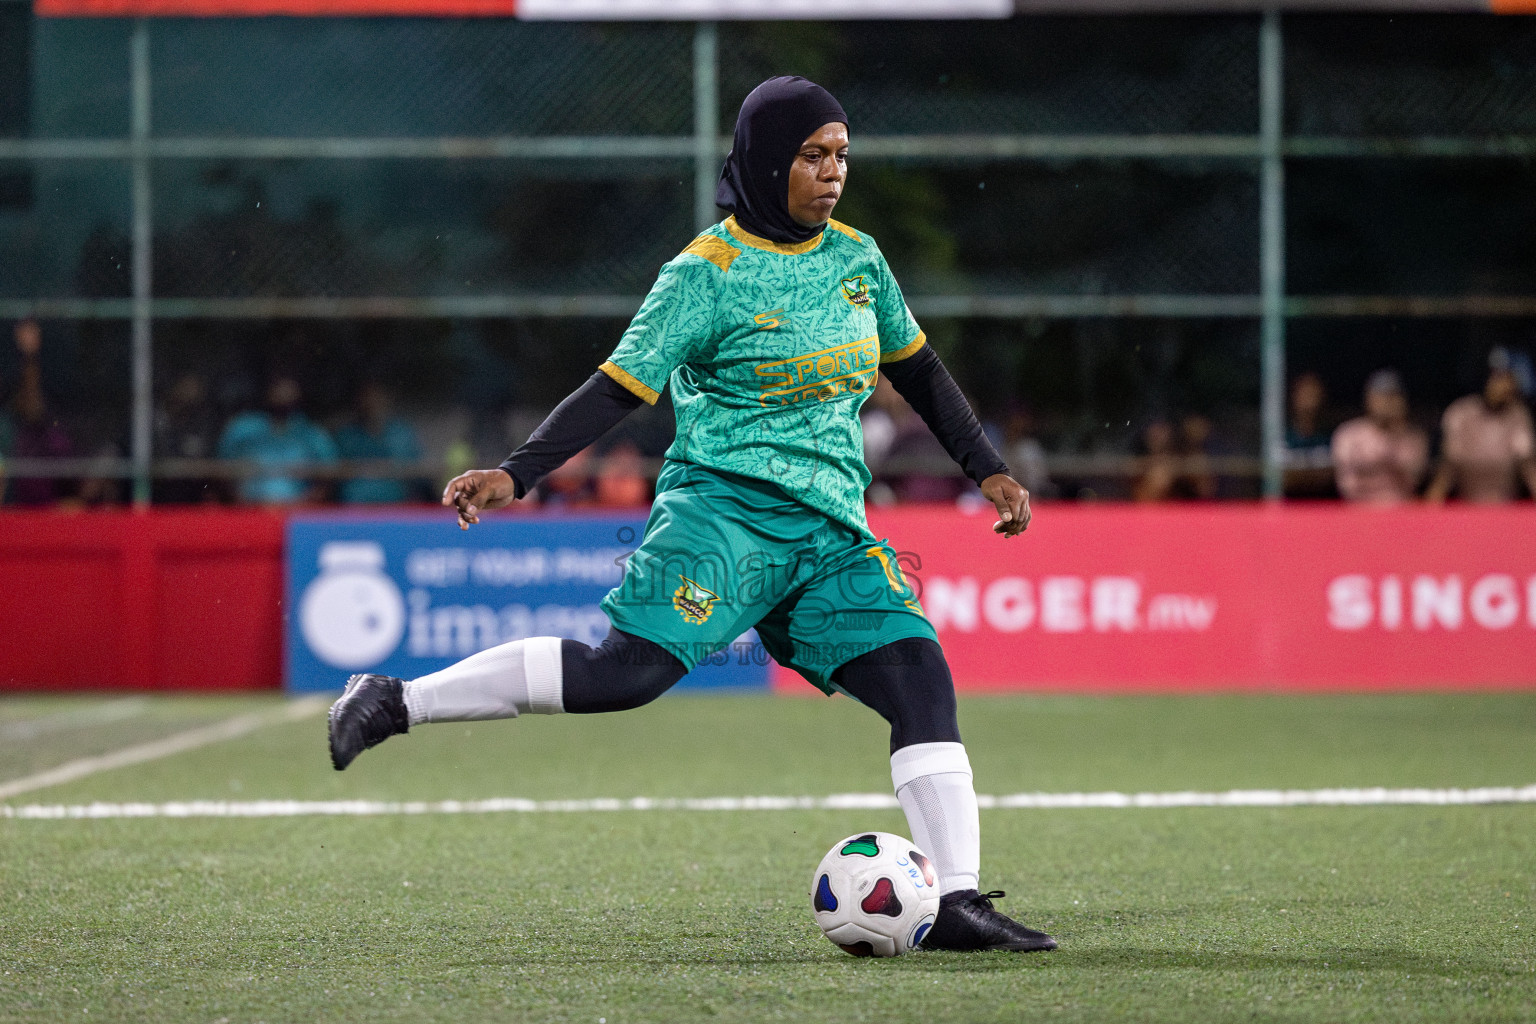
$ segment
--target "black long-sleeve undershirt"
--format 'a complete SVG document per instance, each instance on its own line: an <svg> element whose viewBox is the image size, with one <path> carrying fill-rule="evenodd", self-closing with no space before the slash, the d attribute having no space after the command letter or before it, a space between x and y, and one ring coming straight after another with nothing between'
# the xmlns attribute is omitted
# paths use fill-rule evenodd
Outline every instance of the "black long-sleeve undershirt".
<svg viewBox="0 0 1536 1024"><path fill-rule="evenodd" d="M597 371L551 413L533 434L499 466L513 478L517 499L525 496L548 474L610 430L643 402L604 372ZM985 435L968 402L932 347L926 344L910 357L882 365L881 370L899 393L912 406L967 476L978 484L991 475L1009 472L1006 465Z"/></svg>
<svg viewBox="0 0 1536 1024"><path fill-rule="evenodd" d="M968 402L931 345L925 344L905 359L881 365L881 371L901 396L912 406L952 458L969 478L979 485L989 476L1008 472L1008 467L986 436Z"/></svg>
<svg viewBox="0 0 1536 1024"><path fill-rule="evenodd" d="M602 371L596 371L584 384L560 403L531 436L498 467L513 477L516 498L522 498L548 474L601 437L642 403L642 399L629 391Z"/></svg>

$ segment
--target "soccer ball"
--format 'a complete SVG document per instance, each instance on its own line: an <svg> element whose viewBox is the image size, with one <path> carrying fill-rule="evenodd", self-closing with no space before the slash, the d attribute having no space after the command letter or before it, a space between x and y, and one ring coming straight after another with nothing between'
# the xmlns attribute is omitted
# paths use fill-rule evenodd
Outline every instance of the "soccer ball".
<svg viewBox="0 0 1536 1024"><path fill-rule="evenodd" d="M831 942L854 956L894 957L916 949L934 922L940 903L937 875L929 859L909 840L890 833L875 832L852 835L836 843L818 865L812 880L811 899L816 922Z"/></svg>

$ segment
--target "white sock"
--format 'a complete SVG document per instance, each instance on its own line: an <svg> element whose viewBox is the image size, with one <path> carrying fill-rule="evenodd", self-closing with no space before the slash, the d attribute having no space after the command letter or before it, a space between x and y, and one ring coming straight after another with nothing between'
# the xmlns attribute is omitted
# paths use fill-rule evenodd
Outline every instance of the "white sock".
<svg viewBox="0 0 1536 1024"><path fill-rule="evenodd" d="M411 725L433 722L482 720L516 717L521 713L554 714L563 712L563 675L560 638L538 637L503 644L483 651L442 670L404 683L404 698Z"/></svg>
<svg viewBox="0 0 1536 1024"><path fill-rule="evenodd" d="M978 807L973 784L972 772L964 746L954 741L909 745L891 755L893 784L916 845L931 858L939 875L940 894L979 887L980 832Z"/></svg>

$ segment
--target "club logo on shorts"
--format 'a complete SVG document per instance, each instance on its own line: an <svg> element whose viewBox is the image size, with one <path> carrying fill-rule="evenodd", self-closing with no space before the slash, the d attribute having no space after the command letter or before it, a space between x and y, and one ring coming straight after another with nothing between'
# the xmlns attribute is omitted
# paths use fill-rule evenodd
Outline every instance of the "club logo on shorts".
<svg viewBox="0 0 1536 1024"><path fill-rule="evenodd" d="M685 621L695 624L702 624L708 619L719 596L686 577L679 575L683 583L674 593L673 604Z"/></svg>
<svg viewBox="0 0 1536 1024"><path fill-rule="evenodd" d="M851 278L840 281L842 296L855 307L862 308L870 303L872 299L869 293L869 287L862 276Z"/></svg>

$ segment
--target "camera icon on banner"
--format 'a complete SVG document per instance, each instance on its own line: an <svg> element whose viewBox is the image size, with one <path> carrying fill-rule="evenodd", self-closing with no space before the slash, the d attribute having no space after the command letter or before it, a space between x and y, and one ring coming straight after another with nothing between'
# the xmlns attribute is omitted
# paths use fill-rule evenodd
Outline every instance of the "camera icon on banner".
<svg viewBox="0 0 1536 1024"><path fill-rule="evenodd" d="M382 545L372 541L335 541L322 544L318 558L320 574L306 586L298 607L299 630L310 651L321 661L338 669L359 670L376 666L396 650L404 635L407 612L399 586L385 572L385 554Z"/></svg>

